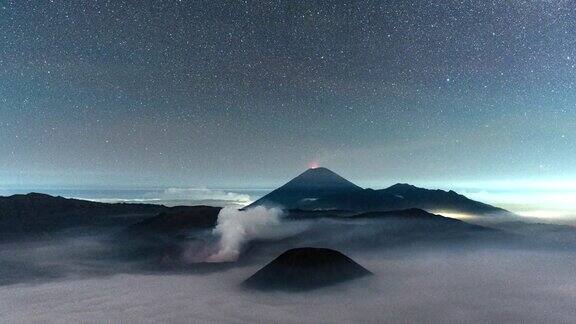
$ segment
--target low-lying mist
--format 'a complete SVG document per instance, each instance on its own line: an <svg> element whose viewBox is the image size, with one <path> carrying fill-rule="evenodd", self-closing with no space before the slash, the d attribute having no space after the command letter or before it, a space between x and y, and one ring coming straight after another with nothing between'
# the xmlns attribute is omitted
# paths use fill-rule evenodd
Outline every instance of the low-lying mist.
<svg viewBox="0 0 576 324"><path fill-rule="evenodd" d="M138 260L119 258L116 254L126 246L109 239L122 231L115 230L109 235L83 235L69 231L48 240L7 243L0 245L0 323L57 322L123 322L156 323L272 322L276 323L395 322L413 323L424 322L515 322L530 323L553 322L573 322L576 318L573 302L576 291L574 276L576 254L568 249L548 249L531 250L532 246L495 244L490 241L473 241L466 244L449 240L442 244L414 244L400 239L396 244L384 244L393 240L390 229L403 234L402 224L363 219L353 221L335 219L289 220L278 210L239 211L224 209L216 228L203 234L213 237L208 242L218 248L209 257L224 261L239 260L208 271L193 271L202 264L184 262L178 270L162 268L151 269ZM302 293L258 292L242 289L239 284L285 249L298 246L330 247L338 249L372 272L373 276L330 287Z"/></svg>
<svg viewBox="0 0 576 324"><path fill-rule="evenodd" d="M256 265L203 274L149 274L121 273L105 276L88 276L43 280L0 287L0 322L9 323L52 322L134 322L143 323L166 322L180 323L199 322L272 322L276 323L395 322L533 322L572 322L576 317L573 302L575 287L573 271L576 262L572 254L560 253L478 249L470 253L446 250L438 251L417 251L406 249L390 255L383 253L359 253L350 256L376 275L337 286L304 293L258 293L240 289L238 284L260 267Z"/></svg>

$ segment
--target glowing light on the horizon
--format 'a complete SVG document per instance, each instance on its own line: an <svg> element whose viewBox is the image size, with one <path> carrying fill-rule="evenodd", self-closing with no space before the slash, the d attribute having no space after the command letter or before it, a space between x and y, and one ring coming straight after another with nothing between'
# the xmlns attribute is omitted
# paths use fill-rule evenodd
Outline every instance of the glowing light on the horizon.
<svg viewBox="0 0 576 324"><path fill-rule="evenodd" d="M311 169L315 169L319 167L319 163L317 161L313 160L308 163L308 168Z"/></svg>
<svg viewBox="0 0 576 324"><path fill-rule="evenodd" d="M462 213L458 213L447 211L443 211L439 210L437 211L432 211L432 213L440 215L445 217L463 220L476 218L477 216L469 214Z"/></svg>

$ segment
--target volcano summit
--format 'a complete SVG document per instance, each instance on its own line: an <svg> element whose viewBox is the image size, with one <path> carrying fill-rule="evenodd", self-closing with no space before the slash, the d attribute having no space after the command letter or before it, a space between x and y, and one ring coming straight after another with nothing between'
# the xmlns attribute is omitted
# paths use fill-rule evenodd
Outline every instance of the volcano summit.
<svg viewBox="0 0 576 324"><path fill-rule="evenodd" d="M279 207L286 209L315 210L375 211L388 211L415 208L423 209L432 212L444 212L476 215L481 216L513 215L509 211L470 199L453 191L433 190L421 188L408 184L396 184L388 188L376 190L370 188L365 189L355 184L326 168L319 167L307 170L285 184L251 204L247 208L258 206Z"/></svg>
<svg viewBox="0 0 576 324"><path fill-rule="evenodd" d="M332 171L326 168L319 167L317 168L311 168L307 170L280 187L251 204L249 207L253 207L261 205L270 206L278 205L288 209L293 209L302 208L312 203L317 199L324 197L335 195L347 195L353 193L361 192L363 189Z"/></svg>

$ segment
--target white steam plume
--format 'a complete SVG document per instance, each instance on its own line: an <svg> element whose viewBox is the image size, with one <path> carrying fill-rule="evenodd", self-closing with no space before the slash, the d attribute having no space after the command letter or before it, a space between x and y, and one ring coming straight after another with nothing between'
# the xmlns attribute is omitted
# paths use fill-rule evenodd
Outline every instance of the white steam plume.
<svg viewBox="0 0 576 324"><path fill-rule="evenodd" d="M301 227L290 226L290 224L281 222L283 214L282 210L278 208L268 208L261 206L245 210L238 210L231 207L227 207L222 209L219 214L216 228L214 229L214 233L220 236L218 244L218 251L214 254L208 257L207 262L231 262L237 260L245 243L255 239L267 239L284 238L295 234L301 231Z"/></svg>

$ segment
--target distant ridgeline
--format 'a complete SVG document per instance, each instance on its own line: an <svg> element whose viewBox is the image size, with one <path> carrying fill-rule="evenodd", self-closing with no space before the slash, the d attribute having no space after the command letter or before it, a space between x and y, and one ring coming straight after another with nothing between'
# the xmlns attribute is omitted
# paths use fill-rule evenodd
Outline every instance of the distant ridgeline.
<svg viewBox="0 0 576 324"><path fill-rule="evenodd" d="M433 190L420 188L407 184L397 184L385 189L377 190L361 188L328 169L324 168L309 169L287 183L256 201L246 208L257 206L278 206L287 209L314 210L380 211L385 211L418 208L433 212L443 211L453 213L468 214L483 216L512 215L509 211L470 199L453 191Z"/></svg>
<svg viewBox="0 0 576 324"><path fill-rule="evenodd" d="M395 211L418 208L431 212L441 212L465 214L480 216L514 215L503 209L469 199L452 191L422 189L408 184L398 184L382 190L364 189L325 168L315 168L307 170L287 183L248 206L245 209L257 206L280 207L289 211L292 216L300 218L306 216L306 212L314 212L313 217L319 217L323 213L330 213L333 217L335 211L345 212L349 214L371 212ZM216 224L219 208L213 207L177 207L169 208L161 205L120 203L112 204L57 197L36 193L0 197L0 241L25 234L41 234L74 227L130 226L135 224L132 229L149 229L170 231L193 227L208 228Z"/></svg>

